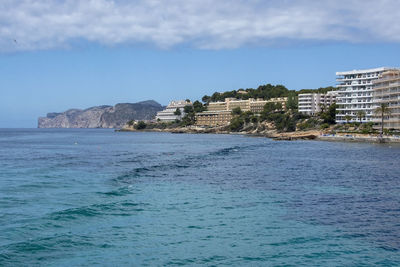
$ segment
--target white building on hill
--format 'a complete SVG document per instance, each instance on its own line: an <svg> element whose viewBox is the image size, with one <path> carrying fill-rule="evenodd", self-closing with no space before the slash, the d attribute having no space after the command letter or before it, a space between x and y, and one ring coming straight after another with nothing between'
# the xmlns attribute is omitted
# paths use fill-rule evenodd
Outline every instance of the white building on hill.
<svg viewBox="0 0 400 267"><path fill-rule="evenodd" d="M188 106L192 106L192 104L190 101L180 100L174 100L169 103L165 110L158 112L156 116L156 120L167 122L171 122L176 120L180 120L185 116L184 107L190 105ZM179 110L181 114L175 114L177 113L177 109Z"/></svg>
<svg viewBox="0 0 400 267"><path fill-rule="evenodd" d="M327 108L328 107L332 104L336 102L337 91L330 91L325 94L317 93L311 93L299 94L298 97L298 106L299 112L309 115L314 115L322 111L323 108Z"/></svg>
<svg viewBox="0 0 400 267"><path fill-rule="evenodd" d="M347 116L351 117L350 121L359 121L356 114L360 111L365 112L365 117L361 120L364 122L368 122L373 121L373 112L376 107L373 100L373 84L383 72L391 68L381 67L379 68L360 70L355 70L336 73L337 77L338 86L337 106L338 104L336 119L336 123L343 123L347 122Z"/></svg>

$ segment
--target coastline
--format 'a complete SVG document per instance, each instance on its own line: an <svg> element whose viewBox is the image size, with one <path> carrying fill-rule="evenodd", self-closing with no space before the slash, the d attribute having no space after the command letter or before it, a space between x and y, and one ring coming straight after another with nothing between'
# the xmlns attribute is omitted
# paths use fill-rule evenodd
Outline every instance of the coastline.
<svg viewBox="0 0 400 267"><path fill-rule="evenodd" d="M219 128L212 128L190 127L192 128L185 127L175 128L157 129L159 128L137 130L132 127L124 128L114 130L120 132L162 132L180 134L184 133L191 134L228 134L243 135L257 137L264 137L279 141L313 140L322 141L349 142L378 143L400 143L400 137L386 136L382 138L373 135L353 134L344 133L336 134L328 134L316 130L288 132L280 133L275 130L269 130L260 132L252 131L248 131L234 132L227 130L223 127Z"/></svg>

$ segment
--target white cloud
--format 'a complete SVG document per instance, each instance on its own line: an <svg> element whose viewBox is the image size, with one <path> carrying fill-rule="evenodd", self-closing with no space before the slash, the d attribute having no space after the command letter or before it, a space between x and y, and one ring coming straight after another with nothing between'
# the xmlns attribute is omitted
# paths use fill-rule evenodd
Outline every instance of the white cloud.
<svg viewBox="0 0 400 267"><path fill-rule="evenodd" d="M198 48L213 49L235 48L246 45L276 45L283 41L290 43L295 42L400 42L400 26L398 19L400 1L396 0L327 0L323 1L305 0L236 0L138 0L134 1L122 0L37 0L1 0L0 5L0 51L48 49L73 46L76 41L83 40L108 45L147 43L163 48L167 48L182 44Z"/></svg>

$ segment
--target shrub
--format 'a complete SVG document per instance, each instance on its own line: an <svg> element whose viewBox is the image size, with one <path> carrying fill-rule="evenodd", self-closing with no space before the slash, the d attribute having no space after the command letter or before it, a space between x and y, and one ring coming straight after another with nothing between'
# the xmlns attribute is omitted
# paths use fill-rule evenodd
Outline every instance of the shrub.
<svg viewBox="0 0 400 267"><path fill-rule="evenodd" d="M140 121L133 127L138 130L145 129L147 125L146 124L144 121Z"/></svg>
<svg viewBox="0 0 400 267"><path fill-rule="evenodd" d="M303 122L298 124L298 128L301 130L312 129L316 128L320 123L319 121L313 118L311 118Z"/></svg>
<svg viewBox="0 0 400 267"><path fill-rule="evenodd" d="M175 110L174 115L180 116L182 114L180 109L179 108L175 108L177 109Z"/></svg>
<svg viewBox="0 0 400 267"><path fill-rule="evenodd" d="M325 129L329 128L329 124L327 123L323 123L320 127L320 129Z"/></svg>
<svg viewBox="0 0 400 267"><path fill-rule="evenodd" d="M241 115L242 113L241 108L239 107L235 107L237 108L232 109L232 114L235 115Z"/></svg>
<svg viewBox="0 0 400 267"><path fill-rule="evenodd" d="M383 132L385 135L389 135L390 134L390 130L386 128L385 129L384 127Z"/></svg>
<svg viewBox="0 0 400 267"><path fill-rule="evenodd" d="M257 123L258 121L258 117L256 116L252 116L251 119L252 124L253 123Z"/></svg>
<svg viewBox="0 0 400 267"><path fill-rule="evenodd" d="M244 124L244 120L243 119L239 117L236 117L232 119L229 126L230 130L234 131L238 131L242 128Z"/></svg>

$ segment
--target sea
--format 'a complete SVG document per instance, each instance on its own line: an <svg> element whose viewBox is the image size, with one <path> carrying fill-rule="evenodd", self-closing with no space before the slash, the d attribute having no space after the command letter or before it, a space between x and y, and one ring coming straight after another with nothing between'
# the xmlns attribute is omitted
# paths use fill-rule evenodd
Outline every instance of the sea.
<svg viewBox="0 0 400 267"><path fill-rule="evenodd" d="M116 132L111 129L0 129L0 266L238 266L400 266L400 146L393 144L379 144L311 141L276 141L266 138L237 135L153 133L149 132Z"/></svg>

